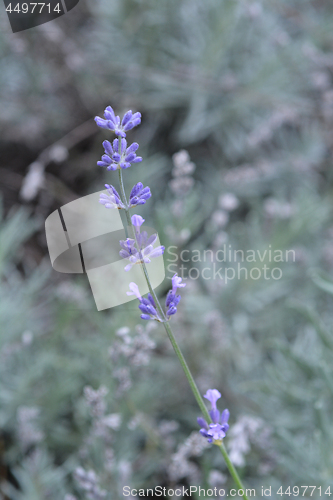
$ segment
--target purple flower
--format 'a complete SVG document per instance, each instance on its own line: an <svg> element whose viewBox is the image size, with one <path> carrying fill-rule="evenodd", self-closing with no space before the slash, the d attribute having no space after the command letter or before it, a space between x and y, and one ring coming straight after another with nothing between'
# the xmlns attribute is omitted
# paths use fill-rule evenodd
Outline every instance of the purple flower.
<svg viewBox="0 0 333 500"><path fill-rule="evenodd" d="M105 152L100 161L96 162L98 166L104 167L108 170L126 169L130 167L132 163L137 163L142 161L142 157L136 156L135 152L139 146L137 143L132 143L128 148L126 139L122 138L120 141L120 153L119 150L119 139L114 139L112 144L106 140L103 143L103 145Z"/></svg>
<svg viewBox="0 0 333 500"><path fill-rule="evenodd" d="M161 322L163 322L159 315L157 311L155 302L151 294L149 292L147 298L142 298L139 291L138 287L133 281L129 285L130 291L126 295L136 295L140 303L138 307L142 313L141 315L141 319L146 320L155 320Z"/></svg>
<svg viewBox="0 0 333 500"><path fill-rule="evenodd" d="M132 188L129 199L129 207L132 208L138 205L142 205L146 203L146 202L151 196L150 188L148 186L144 188L142 183L140 182L139 182Z"/></svg>
<svg viewBox="0 0 333 500"><path fill-rule="evenodd" d="M163 321L159 316L156 310L156 306L152 297L149 293L148 299L143 299L139 293L137 285L134 283L130 283L130 292L127 292L128 295L136 295L140 302L139 308L142 312L141 318L146 320L150 319L154 319L159 321ZM174 315L177 311L177 306L181 298L180 295L175 295L171 289L167 295L165 304L166 308L166 319L169 320L170 316ZM157 247L153 252L158 252L159 255L164 252L164 247ZM132 263L125 267L133 265L133 255L127 252L127 257ZM144 263L147 254L146 252L148 247L141 253ZM146 240L148 241L154 237L156 241L157 235L154 235ZM129 245L132 250L132 239ZM150 249L149 257L152 257L152 253ZM139 253L135 256L140 259ZM147 232L144 237L147 238ZM139 223L142 221L138 220L137 222ZM143 236L143 233L138 236ZM126 255L123 252L122 255ZM176 274L174 278L177 276Z"/></svg>
<svg viewBox="0 0 333 500"><path fill-rule="evenodd" d="M132 223L135 228L136 232L140 233L140 227L145 221L145 219L144 219L139 215L134 214L131 218Z"/></svg>
<svg viewBox="0 0 333 500"><path fill-rule="evenodd" d="M133 239L128 238L125 240L120 240L119 243L122 249L120 250L119 254L122 258L127 259L129 260L129 264L125 267L125 271L129 271L133 265L140 262L140 256L138 251L136 247L135 246L135 240Z"/></svg>
<svg viewBox="0 0 333 500"><path fill-rule="evenodd" d="M137 112L133 114L131 110L130 110L125 113L125 114L122 120L121 126L122 125L124 131L126 132L130 130L141 123L141 113Z"/></svg>
<svg viewBox="0 0 333 500"><path fill-rule="evenodd" d="M164 253L165 247L161 246L154 248L154 244L157 239L157 233L149 237L146 231L140 232L140 227L145 221L141 216L134 214L131 219L136 234L135 239L128 238L119 242L122 249L119 253L121 257L125 258L129 260L129 264L125 266L125 271L129 271L134 264L146 263L150 263L152 258L160 256Z"/></svg>
<svg viewBox="0 0 333 500"><path fill-rule="evenodd" d="M115 131L114 132L117 136L126 137L126 132L130 130L141 123L141 114L137 112L133 114L131 110L127 111L124 116L120 123L120 117L115 115L113 108L109 105L104 112L104 119L97 116L95 117L95 121L98 126L104 129Z"/></svg>
<svg viewBox="0 0 333 500"><path fill-rule="evenodd" d="M220 445L227 432L229 428L228 422L229 416L229 412L228 408L223 411L221 417L219 411L216 407L216 402L221 396L220 392L215 389L209 389L204 396L207 399L211 402L212 408L209 413L213 423L208 424L204 418L200 417L197 420L197 421L201 428L199 432L208 439L208 442L213 444Z"/></svg>
<svg viewBox="0 0 333 500"><path fill-rule="evenodd" d="M212 406L212 409L216 409L216 401L221 398L221 395L219 391L215 389L209 389L204 396L207 400L209 400Z"/></svg>
<svg viewBox="0 0 333 500"><path fill-rule="evenodd" d="M175 274L172 279L172 289L168 292L165 303L166 309L166 313L168 320L171 315L172 315L176 314L177 310L177 306L181 299L181 295L176 295L177 289L177 288L184 287L187 285L185 284L181 284L182 278Z"/></svg>
<svg viewBox="0 0 333 500"><path fill-rule="evenodd" d="M155 258L162 255L164 252L165 247L163 246L153 247L152 241L157 239L157 235L153 235L147 239L147 246L138 250L136 246L136 241L132 239L128 238L119 242L122 249L119 253L120 256L124 258L129 260L129 264L125 266L125 271L129 271L133 265L143 263L150 263L152 258ZM142 234L138 234L141 240L146 237L147 233L145 232Z"/></svg>
<svg viewBox="0 0 333 500"><path fill-rule="evenodd" d="M139 290L138 285L137 285L133 282L132 281L129 285L130 291L126 292L128 296L135 295L138 299L140 301L142 300L142 296L140 294Z"/></svg>
<svg viewBox="0 0 333 500"><path fill-rule="evenodd" d="M139 304L139 308L143 314L141 314L141 319L148 320L152 319L154 320L161 321L158 314L156 309L156 305L152 296L149 292L147 298L143 298Z"/></svg>
<svg viewBox="0 0 333 500"><path fill-rule="evenodd" d="M126 207L125 206L122 202L118 193L115 188L111 185L105 184L106 189L107 187L108 194L102 193L101 192L99 202L105 206L105 207L111 209L109 208L123 209Z"/></svg>
<svg viewBox="0 0 333 500"><path fill-rule="evenodd" d="M172 292L175 294L177 290L177 288L181 288L186 286L186 284L182 283L182 278L180 277L178 277L177 273L173 276L172 281Z"/></svg>

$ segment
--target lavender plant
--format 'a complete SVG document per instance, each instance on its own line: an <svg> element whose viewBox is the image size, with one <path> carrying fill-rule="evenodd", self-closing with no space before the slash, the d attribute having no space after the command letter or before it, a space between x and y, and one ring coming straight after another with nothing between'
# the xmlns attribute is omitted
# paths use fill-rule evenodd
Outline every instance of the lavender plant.
<svg viewBox="0 0 333 500"><path fill-rule="evenodd" d="M131 216L129 211L136 205L145 203L151 196L149 187L143 188L143 184L139 183L133 187L128 201L126 196L123 178L123 170L130 168L132 163L142 162L142 157L137 157L135 153L139 146L136 142L127 148L126 133L133 128L141 123L141 114L137 112L133 114L131 110L127 111L121 121L119 116L116 116L110 105L105 109L104 118L95 117L96 124L101 128L113 131L117 137L112 144L108 141L103 142L105 153L98 165L112 171L118 170L120 190L120 196L113 186L106 185L109 195L102 194L100 200L105 207L125 210L127 222L134 238L119 241L121 248L119 255L130 262L125 266L125 271L129 271L133 265L138 264L142 267L149 290L147 298L141 296L138 286L134 282L130 283L130 290L126 294L138 297L142 320L156 321L162 323L183 369L195 398L205 418L199 418L198 422L201 427L200 433L206 437L209 442L218 446L223 456L230 473L239 489L243 492L242 497L247 500L244 488L238 474L229 457L223 442L228 426L229 411L225 408L220 418L220 413L216 406L216 401L222 396L217 389L209 389L204 397L210 401L212 408L209 413L190 370L170 326L170 317L176 314L181 297L177 293L177 289L185 286L180 277L175 274L172 279L172 287L167 294L164 311L151 285L146 265L150 263L151 259L162 255L164 251L164 246L153 247L158 235L148 236L146 232L140 232L140 228L144 221L142 217L135 214Z"/></svg>

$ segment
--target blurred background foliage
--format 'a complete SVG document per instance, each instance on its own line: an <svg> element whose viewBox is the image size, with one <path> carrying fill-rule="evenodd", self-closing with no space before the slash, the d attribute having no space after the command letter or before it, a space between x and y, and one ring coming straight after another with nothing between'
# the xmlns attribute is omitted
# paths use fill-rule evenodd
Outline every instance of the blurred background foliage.
<svg viewBox="0 0 333 500"><path fill-rule="evenodd" d="M222 406L231 409L231 428L226 443L247 487L272 486L272 499L280 486L314 485L333 488L332 429L333 359L332 308L333 278L332 161L333 133L333 4L324 0L255 1L237 0L159 0L100 0L92 2L83 1L62 19L13 35L2 6L0 42L1 126L0 327L0 498L14 500L57 500L121 498L123 486L143 487L189 485L233 487L217 449L206 449L196 429L197 409L187 383L161 327L142 324L135 304L97 313L86 278L53 272L47 252L43 221L53 210L76 198L102 189L104 182L116 182L113 175L96 167L106 133L97 129L92 118L110 104L120 114L130 108L143 114L142 124L129 138L138 141L144 162L125 172L126 189L140 180L151 187L153 198L139 211L158 231L163 244L174 252L228 248L261 251L294 249L295 258L278 264L283 273L282 279L236 279L226 284L222 279L188 279L179 311L172 323L201 391L214 386L222 392ZM201 270L213 262L189 263L185 266ZM158 289L162 296L169 286L167 281ZM165 252L166 264L171 264L171 253ZM244 263L250 273L253 263Z"/></svg>

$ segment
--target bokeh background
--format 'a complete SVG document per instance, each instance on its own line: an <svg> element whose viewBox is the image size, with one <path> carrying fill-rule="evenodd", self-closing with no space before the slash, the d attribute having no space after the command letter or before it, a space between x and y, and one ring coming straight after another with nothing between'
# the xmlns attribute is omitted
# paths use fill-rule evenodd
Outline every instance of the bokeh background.
<svg viewBox="0 0 333 500"><path fill-rule="evenodd" d="M242 250L295 249L295 262L279 263L283 273L281 280L234 280L226 285L222 280L188 280L179 309L172 321L177 337L202 392L215 387L222 392L220 408L229 407L231 428L225 443L248 489L272 486L272 498L279 498L278 487L310 485L333 488L333 430L332 426L333 364L332 304L333 282L332 154L333 142L333 5L327 0L269 0L265 2L245 0L98 0L94 2L83 0L69 14L48 24L12 35L4 6L0 7L1 210L0 243L0 498L8 500L122 499L122 486L142 487L190 485L233 487L218 449L207 447L197 432L198 409L162 327L142 322L136 305L97 312L86 277L56 273L50 266L43 223L49 214L67 202L102 189L105 182L117 184L114 174L97 167L106 133L98 129L92 119L111 104L119 115L128 109L142 112L142 125L129 134L130 140L139 142L143 163L135 165L125 174L127 191L138 180L150 186L153 196L139 212L157 230L164 245L191 250L220 249L226 244ZM158 290L162 299L170 282L166 281ZM317 489L311 498L321 498Z"/></svg>

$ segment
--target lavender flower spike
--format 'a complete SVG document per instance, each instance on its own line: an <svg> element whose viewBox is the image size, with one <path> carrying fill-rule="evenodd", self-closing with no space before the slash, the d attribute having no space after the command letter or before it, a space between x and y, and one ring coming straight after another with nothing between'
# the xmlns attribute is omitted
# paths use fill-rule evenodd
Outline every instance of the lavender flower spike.
<svg viewBox="0 0 333 500"><path fill-rule="evenodd" d="M103 204L106 208L111 209L109 208L116 209L123 209L126 207L125 206L122 202L118 193L115 188L111 185L105 184L106 189L107 187L108 194L102 193L100 195L99 203Z"/></svg>
<svg viewBox="0 0 333 500"><path fill-rule="evenodd" d="M221 417L219 411L216 407L216 402L221 396L220 392L215 389L209 389L204 396L207 399L211 402L212 408L209 413L213 423L208 424L202 417L198 417L197 421L201 428L199 432L205 437L207 438L208 442L213 444L220 445L223 439L226 435L226 433L229 428L228 422L229 416L229 412L228 408L223 411Z"/></svg>
<svg viewBox="0 0 333 500"><path fill-rule="evenodd" d="M121 122L120 121L120 117L115 115L113 108L109 105L104 112L104 119L97 116L95 117L95 121L97 125L101 128L114 131L115 134L123 138L126 137L126 132L130 130L141 123L141 113L134 113L130 110L126 112Z"/></svg>
<svg viewBox="0 0 333 500"><path fill-rule="evenodd" d="M108 170L126 169L130 167L132 163L137 163L142 161L142 157L136 156L135 152L139 146L137 143L132 143L128 148L126 139L122 138L120 144L120 153L119 150L119 140L115 138L112 144L106 140L103 143L103 145L105 152L100 161L96 162L98 166L104 167Z"/></svg>

